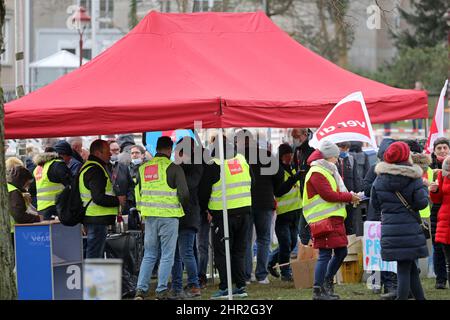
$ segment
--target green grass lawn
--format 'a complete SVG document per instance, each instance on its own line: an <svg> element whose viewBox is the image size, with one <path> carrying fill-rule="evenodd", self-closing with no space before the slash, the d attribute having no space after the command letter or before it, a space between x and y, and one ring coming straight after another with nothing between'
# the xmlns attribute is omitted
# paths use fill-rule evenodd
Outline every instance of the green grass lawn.
<svg viewBox="0 0 450 320"><path fill-rule="evenodd" d="M283 282L276 278L270 277L271 284L265 285L253 283L247 286L249 297L245 298L236 298L236 300L312 300L312 289L295 289L294 284ZM379 295L373 294L371 290L366 287L365 283L359 283L355 284L347 284L335 285L335 293L340 295L341 300L379 300ZM425 295L428 300L450 300L450 289L442 290L438 290L434 289L435 279L422 279L422 284L425 291ZM202 290L202 296L195 300L209 300L211 295L218 289L218 280L216 277L214 286L211 282L206 289ZM154 299L154 280L152 280L152 287L150 295L147 299Z"/></svg>
<svg viewBox="0 0 450 320"><path fill-rule="evenodd" d="M253 283L247 286L249 297L244 299L269 300L312 300L312 289L295 289L294 284L283 282L276 278L270 277L271 284L265 285ZM347 284L335 285L335 293L340 295L341 299L346 300L379 300L379 295L375 294L363 283L358 283L356 284ZM450 300L450 289L442 290L438 290L434 289L435 279L422 279L422 284L425 291L426 298L430 300ZM207 289L202 291L202 295L201 299L208 299L214 291L218 289L217 285L212 287L210 285Z"/></svg>

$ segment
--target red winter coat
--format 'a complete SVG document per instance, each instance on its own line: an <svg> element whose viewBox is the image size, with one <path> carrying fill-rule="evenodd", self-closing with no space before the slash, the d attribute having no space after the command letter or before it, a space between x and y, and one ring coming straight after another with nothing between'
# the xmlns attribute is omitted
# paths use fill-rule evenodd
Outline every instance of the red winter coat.
<svg viewBox="0 0 450 320"><path fill-rule="evenodd" d="M449 176L445 177L442 176L442 172L439 172L438 179L438 192L433 193L433 192L430 193L431 199L433 203L438 203L442 204L438 212L437 221L437 225L435 238L435 242L450 245L450 180Z"/></svg>
<svg viewBox="0 0 450 320"><path fill-rule="evenodd" d="M321 198L329 202L345 202L343 203L351 202L352 196L350 192L338 192L333 191L331 186L326 178L321 173L313 173L306 186L309 199L319 193ZM343 217L329 217L335 230L326 236L316 238L312 234L313 242L314 249L326 249L346 247L348 243ZM310 157L308 160L308 164L315 160L322 159L322 156L320 152L316 150Z"/></svg>

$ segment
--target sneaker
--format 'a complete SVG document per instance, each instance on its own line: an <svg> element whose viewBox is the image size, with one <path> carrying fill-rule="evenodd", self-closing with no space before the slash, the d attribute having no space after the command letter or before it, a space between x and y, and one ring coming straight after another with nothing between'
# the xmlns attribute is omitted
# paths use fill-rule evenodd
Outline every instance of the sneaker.
<svg viewBox="0 0 450 320"><path fill-rule="evenodd" d="M446 286L446 282L436 282L435 287L435 289L444 289L448 288Z"/></svg>
<svg viewBox="0 0 450 320"><path fill-rule="evenodd" d="M242 298L248 297L248 294L245 287L241 287L243 288L235 288L233 291L233 297L237 297Z"/></svg>
<svg viewBox="0 0 450 320"><path fill-rule="evenodd" d="M172 295L169 292L169 290L164 290L160 292L156 292L156 300L174 300Z"/></svg>
<svg viewBox="0 0 450 320"><path fill-rule="evenodd" d="M228 299L228 289L222 290L219 289L218 291L214 293L211 297L211 299Z"/></svg>
<svg viewBox="0 0 450 320"><path fill-rule="evenodd" d="M270 284L270 282L267 276L265 279L261 280L258 281L259 284L264 284L265 285L266 284Z"/></svg>
<svg viewBox="0 0 450 320"><path fill-rule="evenodd" d="M192 298L199 297L201 296L201 292L200 288L192 287L188 287L190 288L186 288L184 293L187 298Z"/></svg>
<svg viewBox="0 0 450 320"><path fill-rule="evenodd" d="M138 289L136 292L134 299L135 300L144 300L147 295L147 293L142 290Z"/></svg>
<svg viewBox="0 0 450 320"><path fill-rule="evenodd" d="M170 294L172 295L168 298L171 300L183 300L187 298L187 295L183 292L185 291L174 291Z"/></svg>

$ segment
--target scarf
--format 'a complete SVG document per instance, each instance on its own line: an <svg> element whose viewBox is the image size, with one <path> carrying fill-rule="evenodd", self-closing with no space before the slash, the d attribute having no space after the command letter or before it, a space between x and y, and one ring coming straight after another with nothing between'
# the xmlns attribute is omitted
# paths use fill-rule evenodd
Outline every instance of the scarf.
<svg viewBox="0 0 450 320"><path fill-rule="evenodd" d="M339 193L340 192L348 192L348 191L341 177L335 164L332 163L323 159L322 159L311 162L311 166L312 166L316 165L321 167L322 168L323 168L332 174L337 184Z"/></svg>

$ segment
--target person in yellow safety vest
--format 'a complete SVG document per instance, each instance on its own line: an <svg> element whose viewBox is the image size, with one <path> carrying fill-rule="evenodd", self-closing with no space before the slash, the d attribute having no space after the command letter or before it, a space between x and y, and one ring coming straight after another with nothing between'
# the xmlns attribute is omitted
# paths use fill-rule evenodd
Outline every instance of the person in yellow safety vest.
<svg viewBox="0 0 450 320"><path fill-rule="evenodd" d="M83 222L87 236L87 242L85 254L85 258L102 258L103 256L107 233L107 226L114 224L118 213L120 204L125 204L126 196L115 196L114 194L110 176L106 168L111 156L108 141L97 139L90 145L90 154L87 161L83 165L80 170L79 181L79 189L83 206L87 207L85 216Z"/></svg>
<svg viewBox="0 0 450 320"><path fill-rule="evenodd" d="M289 144L285 143L280 145L278 149L279 167L279 174L283 176L283 182L279 188L274 193L276 201L276 210L277 216L275 224L275 231L279 245L278 254L274 254L269 263L269 269L273 275L276 262L280 264L285 264L289 263L292 250L295 248L298 239L300 214L302 214L302 200L300 186L300 180L302 172L294 170L292 165L293 149ZM280 266L281 276L281 280L290 282L293 281L291 269L289 265Z"/></svg>
<svg viewBox="0 0 450 320"><path fill-rule="evenodd" d="M333 279L347 254L347 246L348 242L344 222L346 215L345 203L359 204L360 198L353 193L348 192L336 166L340 152L336 144L326 140L320 143L319 148L309 157L308 162L311 166L306 178L303 196L303 215L310 226L314 249L319 249L319 256L315 270L313 293L313 300L335 300L340 298L334 294Z"/></svg>
<svg viewBox="0 0 450 320"><path fill-rule="evenodd" d="M433 170L428 166L431 164L431 160L428 155L420 153L411 153L411 158L412 156L413 163L419 165L423 171L423 176L422 176L424 184L428 187L433 181ZM428 207L419 211L420 215L422 219L429 219L431 214L431 206L428 206Z"/></svg>
<svg viewBox="0 0 450 320"><path fill-rule="evenodd" d="M173 142L170 137L165 136L158 138L156 149L157 153L153 159L141 165L139 172L139 180L135 190L137 207L145 221L144 255L139 274L135 300L143 300L147 295L149 290L152 271L158 259L159 249L161 254L156 292L156 299L161 300L167 300L172 298L168 289L168 282L172 269L178 237L179 219L184 216L183 208L189 204L189 191L183 169L170 160L173 148Z"/></svg>
<svg viewBox="0 0 450 320"><path fill-rule="evenodd" d="M37 197L37 209L39 214L43 215L44 220L50 220L57 215L56 207L55 203L56 197L63 190L65 186L70 184L72 179L71 171L64 161L60 158L53 148L47 148L47 150L52 150L52 152L46 152L36 155L33 160L37 166L34 170L33 173L36 183Z"/></svg>
<svg viewBox="0 0 450 320"><path fill-rule="evenodd" d="M245 254L249 244L248 232L252 202L251 193L251 185L252 179L249 165L243 155L237 154L233 144L224 137L224 146L225 192L228 217L232 281L235 285L233 295L237 297L244 297L248 296L246 289L245 276ZM212 295L211 299L226 299L228 295L228 286L224 234L222 191L222 182L220 172L219 147L219 140L217 136L214 141L212 155L213 159L206 165L200 186L199 195L200 206L203 212L209 212L209 218L214 226L213 238L215 264L219 272L220 282L218 291Z"/></svg>
<svg viewBox="0 0 450 320"><path fill-rule="evenodd" d="M13 236L15 224L22 224L39 222L42 220L42 216L38 215L36 209L31 204L31 195L27 192L33 180L33 176L29 170L22 166L15 166L9 170L7 177L7 186L9 198L9 206L12 240L14 244Z"/></svg>

